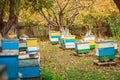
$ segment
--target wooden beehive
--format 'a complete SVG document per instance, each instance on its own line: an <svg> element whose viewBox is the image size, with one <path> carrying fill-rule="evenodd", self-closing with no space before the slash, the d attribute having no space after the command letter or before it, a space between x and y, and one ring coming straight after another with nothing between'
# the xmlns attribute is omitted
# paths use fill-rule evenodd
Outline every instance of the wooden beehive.
<svg viewBox="0 0 120 80"><path fill-rule="evenodd" d="M51 43L54 44L58 44L59 42L60 37L60 33L58 32L49 32L49 38Z"/></svg>
<svg viewBox="0 0 120 80"><path fill-rule="evenodd" d="M100 61L109 60L114 60L115 58L115 51L113 41L103 41L101 42L97 42L97 47L96 51L98 58Z"/></svg>
<svg viewBox="0 0 120 80"><path fill-rule="evenodd" d="M93 35L89 35L91 36L84 36L84 41L89 42L90 42L90 49L94 49L95 47L95 36Z"/></svg>
<svg viewBox="0 0 120 80"><path fill-rule="evenodd" d="M75 44L76 47L75 48L78 54L85 53L89 53L90 51L90 46L89 42L80 42Z"/></svg>
<svg viewBox="0 0 120 80"><path fill-rule="evenodd" d="M75 36L73 35L68 35L64 37L64 47L67 49L75 48L75 41L76 43Z"/></svg>

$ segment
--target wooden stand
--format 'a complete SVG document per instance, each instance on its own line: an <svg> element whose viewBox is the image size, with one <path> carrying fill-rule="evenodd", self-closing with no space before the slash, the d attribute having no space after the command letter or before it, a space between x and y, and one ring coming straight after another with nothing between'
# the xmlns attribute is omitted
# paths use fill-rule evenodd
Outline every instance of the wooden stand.
<svg viewBox="0 0 120 80"><path fill-rule="evenodd" d="M84 57L93 56L93 54L87 53L83 53L79 54L76 52L74 52L73 55L76 56L81 57L86 56Z"/></svg>
<svg viewBox="0 0 120 80"><path fill-rule="evenodd" d="M59 48L63 50L74 50L74 48L67 48L60 46Z"/></svg>
<svg viewBox="0 0 120 80"><path fill-rule="evenodd" d="M19 79L22 80L40 80L40 78L25 78L23 79Z"/></svg>
<svg viewBox="0 0 120 80"><path fill-rule="evenodd" d="M116 62L114 61L104 61L94 60L94 64L98 65L99 66L107 66L112 65L116 65Z"/></svg>

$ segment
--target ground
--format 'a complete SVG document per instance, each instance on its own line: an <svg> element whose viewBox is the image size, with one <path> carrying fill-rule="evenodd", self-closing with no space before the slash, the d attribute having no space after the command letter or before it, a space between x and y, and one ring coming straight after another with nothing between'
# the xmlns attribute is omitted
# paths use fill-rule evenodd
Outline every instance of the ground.
<svg viewBox="0 0 120 80"><path fill-rule="evenodd" d="M78 57L71 54L76 51L72 50L63 50L58 47L60 47L59 43L58 45L51 45L49 41L40 41L40 46L41 60L40 65L41 63L41 80L120 80L120 66L119 62L116 66L97 66L93 64L93 60L94 60L98 59L94 56L86 57ZM92 50L91 53L95 55L95 50Z"/></svg>

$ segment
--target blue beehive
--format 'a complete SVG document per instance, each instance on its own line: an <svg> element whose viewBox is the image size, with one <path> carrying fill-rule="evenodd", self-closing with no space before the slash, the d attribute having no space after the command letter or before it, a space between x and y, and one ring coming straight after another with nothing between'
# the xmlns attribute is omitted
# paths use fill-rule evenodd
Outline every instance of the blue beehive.
<svg viewBox="0 0 120 80"><path fill-rule="evenodd" d="M19 71L21 74L20 78L36 78L40 77L40 67L39 60L40 62L39 58L39 55L34 58L32 57L33 58L28 57L24 57L27 55L20 55L19 58Z"/></svg>
<svg viewBox="0 0 120 80"><path fill-rule="evenodd" d="M5 50L18 50L19 46L18 48L19 44L17 40L2 40L1 45L2 45L2 49Z"/></svg>
<svg viewBox="0 0 120 80"><path fill-rule="evenodd" d="M18 78L18 54L19 48L18 41L16 40L2 40L2 47L3 51L4 52L0 53L0 65L5 65L6 66L6 70L9 80L18 80L19 76Z"/></svg>
<svg viewBox="0 0 120 80"><path fill-rule="evenodd" d="M115 57L115 51L113 41L104 41L100 42L97 42L97 47L96 52L97 54L95 55L97 55L99 60L101 61L106 60L113 60Z"/></svg>
<svg viewBox="0 0 120 80"><path fill-rule="evenodd" d="M0 56L0 65L5 65L6 67L6 69L9 80L12 79L10 80L18 79L18 56L2 56L4 55ZM2 54L2 53L1 52L1 54Z"/></svg>
<svg viewBox="0 0 120 80"><path fill-rule="evenodd" d="M32 66L28 67L21 67L20 66L19 71L22 75L21 78L31 78L40 77L40 75L39 66Z"/></svg>

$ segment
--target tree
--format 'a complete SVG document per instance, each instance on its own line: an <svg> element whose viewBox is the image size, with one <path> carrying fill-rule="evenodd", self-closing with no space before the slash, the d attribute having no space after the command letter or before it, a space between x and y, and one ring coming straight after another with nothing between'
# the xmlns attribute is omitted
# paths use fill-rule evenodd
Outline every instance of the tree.
<svg viewBox="0 0 120 80"><path fill-rule="evenodd" d="M0 25L3 26L2 24L3 24L4 11L5 7L6 7L6 2L10 2L9 3L7 6L9 6L9 9L10 7L8 14L9 12L9 19L8 19L6 27L2 29L3 36L6 36L11 28L13 28L13 31L18 25L18 16L20 7L28 9L29 8L31 8L31 11L38 12L44 17L47 22L49 27L51 26L58 29L65 28L65 27L68 28L72 25L75 20L76 16L78 15L80 11L78 10L82 10L91 6L96 0L82 1L84 0L23 0L25 1L21 0L1 0L0 3L1 5L0 6L2 6L0 12ZM16 4L19 4L22 3L22 5L17 5L18 10L17 8L16 10Z"/></svg>
<svg viewBox="0 0 120 80"><path fill-rule="evenodd" d="M41 15L44 17L47 22L49 27L51 26L55 28L60 29L65 27L68 28L72 25L75 20L76 16L78 15L80 11L78 10L82 10L91 6L96 0L90 0L88 1L84 0L86 1L78 0L40 0L32 1L34 0L28 0L32 2L28 2L28 4L33 5L33 8L31 9L37 10L40 14Z"/></svg>
<svg viewBox="0 0 120 80"><path fill-rule="evenodd" d="M1 29L0 29L2 33L3 36L5 37L8 33L11 28L14 30L13 33L15 30L15 29L18 25L18 16L15 12L16 4L17 6L19 1L20 3L20 0L2 0L0 1L2 5L1 4L2 7L0 11L1 15L0 13L0 25ZM9 13L9 18L6 25L4 27L3 25L4 21L3 23L4 13L4 12ZM5 7L9 7L9 11L5 11L5 9L4 11ZM6 4L7 3L9 4ZM19 11L19 8L18 9Z"/></svg>
<svg viewBox="0 0 120 80"><path fill-rule="evenodd" d="M118 8L120 12L120 0L113 0Z"/></svg>

